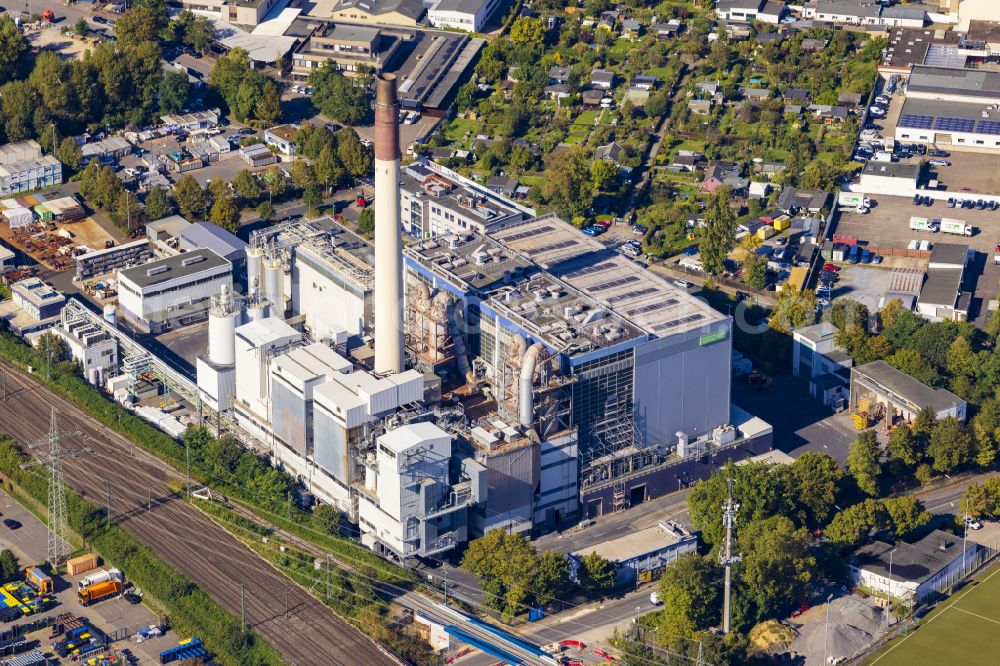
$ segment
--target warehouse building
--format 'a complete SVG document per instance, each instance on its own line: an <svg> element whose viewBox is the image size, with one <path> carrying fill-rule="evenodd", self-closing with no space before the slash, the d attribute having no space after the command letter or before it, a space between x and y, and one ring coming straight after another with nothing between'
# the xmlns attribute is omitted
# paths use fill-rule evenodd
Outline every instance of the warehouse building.
<svg viewBox="0 0 1000 666"><path fill-rule="evenodd" d="M875 412L875 404L881 404L889 415L902 418L905 422L912 422L923 407L931 407L938 419L950 416L964 422L967 412L967 403L956 395L944 389L933 389L882 361L878 360L861 366L855 366L851 371L851 384L850 405L851 411L860 411Z"/></svg>
<svg viewBox="0 0 1000 666"><path fill-rule="evenodd" d="M424 5L418 0L339 0L334 6L330 17L336 22L399 26L412 28L417 26L426 13Z"/></svg>
<svg viewBox="0 0 1000 666"><path fill-rule="evenodd" d="M35 276L11 284L12 300L31 317L39 321L46 321L57 318L65 305L66 300L65 296L50 285Z"/></svg>
<svg viewBox="0 0 1000 666"><path fill-rule="evenodd" d="M233 284L231 263L209 249L201 249L150 262L139 266L118 271L119 293L118 313L121 317L145 332L159 333L174 327L195 323L206 319L211 297L219 293L223 286L231 291Z"/></svg>
<svg viewBox="0 0 1000 666"><path fill-rule="evenodd" d="M501 0L440 0L428 10L428 21L435 27L443 29L447 28L463 30L470 32L481 32L501 4Z"/></svg>
<svg viewBox="0 0 1000 666"><path fill-rule="evenodd" d="M74 281L82 281L97 276L109 274L121 269L142 264L154 256L149 243L145 238L131 242L105 249L86 252L75 257L76 269L74 276Z"/></svg>
<svg viewBox="0 0 1000 666"><path fill-rule="evenodd" d="M917 188L920 170L920 166L915 164L868 161L861 173L859 185L855 190L869 194L876 194L907 197L913 196Z"/></svg>
<svg viewBox="0 0 1000 666"><path fill-rule="evenodd" d="M597 554L615 566L616 586L634 586L658 579L664 568L683 554L697 552L698 538L680 525L669 521L660 521L654 526L633 532L624 536L570 553L572 577L576 581L581 560L588 555Z"/></svg>
<svg viewBox="0 0 1000 666"><path fill-rule="evenodd" d="M52 328L51 332L59 337L66 344L70 358L79 364L85 378L93 385L102 386L105 378L117 376L119 368L118 343L106 330L90 321L65 316L69 309L66 309L59 325Z"/></svg>
<svg viewBox="0 0 1000 666"><path fill-rule="evenodd" d="M193 252L200 249L208 249L231 263L233 267L234 280L245 288L246 284L242 284L246 274L246 252L247 244L230 232L211 222L204 221L191 224L181 229L177 238L179 250L183 252Z"/></svg>
<svg viewBox="0 0 1000 666"><path fill-rule="evenodd" d="M917 302L917 313L932 321L967 321L971 292L963 289L965 270L969 260L969 246L953 243L936 243L933 248L927 270L927 278L922 286Z"/></svg>
<svg viewBox="0 0 1000 666"><path fill-rule="evenodd" d="M415 238L427 238L439 235L469 231L480 233L487 233L524 220L535 214L533 210L514 203L434 162L421 158L402 169L401 177L401 209L403 229Z"/></svg>

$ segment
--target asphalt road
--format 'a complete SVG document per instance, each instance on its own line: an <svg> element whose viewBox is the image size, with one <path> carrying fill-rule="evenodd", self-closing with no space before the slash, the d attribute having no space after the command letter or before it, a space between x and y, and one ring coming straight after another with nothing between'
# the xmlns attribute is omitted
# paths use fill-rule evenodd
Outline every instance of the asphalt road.
<svg viewBox="0 0 1000 666"><path fill-rule="evenodd" d="M6 369L9 393L0 404L0 431L12 434L21 444L35 441L48 432L50 408L56 408L62 431L78 430L83 434L70 438L65 446L91 449L86 455L65 459L65 480L71 488L104 504L106 481L111 481L114 518L167 562L203 587L215 601L237 616L241 609L241 590L245 592L247 620L291 665L300 666L323 664L342 666L382 666L399 662L383 653L366 635L351 626L194 507L177 499L166 481L178 473L110 431L26 377ZM285 592L290 615L285 616Z"/></svg>

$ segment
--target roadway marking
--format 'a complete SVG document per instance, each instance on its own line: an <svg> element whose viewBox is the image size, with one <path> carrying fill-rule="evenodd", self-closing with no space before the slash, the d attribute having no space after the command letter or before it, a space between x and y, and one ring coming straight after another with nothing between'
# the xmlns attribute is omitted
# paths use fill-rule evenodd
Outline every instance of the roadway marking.
<svg viewBox="0 0 1000 666"><path fill-rule="evenodd" d="M924 625L926 625L942 615L960 601L966 595L980 586L978 585L970 585L968 590L964 591L949 604L943 608L938 614L928 620ZM869 666L872 666L890 653L909 638L918 633L914 631L901 639L888 650L870 662ZM985 583L1000 572L1000 567L980 582L980 585Z"/></svg>

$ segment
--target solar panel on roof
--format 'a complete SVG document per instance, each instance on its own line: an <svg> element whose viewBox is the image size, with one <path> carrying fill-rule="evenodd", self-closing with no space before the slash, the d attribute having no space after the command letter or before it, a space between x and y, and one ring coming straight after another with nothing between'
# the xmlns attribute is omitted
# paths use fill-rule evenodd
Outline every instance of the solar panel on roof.
<svg viewBox="0 0 1000 666"><path fill-rule="evenodd" d="M946 117L938 117L934 123L934 129L939 130L951 131L970 132L973 130L975 124L973 120L960 118Z"/></svg>
<svg viewBox="0 0 1000 666"><path fill-rule="evenodd" d="M919 115L913 114L902 114L900 119L899 126L901 127L915 129L931 129L934 119L932 116Z"/></svg>
<svg viewBox="0 0 1000 666"><path fill-rule="evenodd" d="M607 301L610 304L614 304L621 301L646 295L660 291L654 287L646 287L646 288L635 290L621 294L615 295L608 298Z"/></svg>
<svg viewBox="0 0 1000 666"><path fill-rule="evenodd" d="M653 331L659 331L674 327L702 319L705 316L701 314L693 314L681 318L658 324L653 327Z"/></svg>
<svg viewBox="0 0 1000 666"><path fill-rule="evenodd" d="M574 246L579 243L575 240L565 240L560 242L554 243L534 251L534 253L541 254L552 251Z"/></svg>
<svg viewBox="0 0 1000 666"><path fill-rule="evenodd" d="M594 286L594 287L587 288L587 292L594 293L602 291L626 284L628 284L639 281L639 276L631 275L620 279Z"/></svg>
<svg viewBox="0 0 1000 666"><path fill-rule="evenodd" d="M978 134L1000 135L1000 122L996 121L979 121L976 130Z"/></svg>
<svg viewBox="0 0 1000 666"><path fill-rule="evenodd" d="M552 231L554 229L550 226L545 224L545 226L534 228L527 231L520 232L504 238L505 241L510 242L521 240Z"/></svg>
<svg viewBox="0 0 1000 666"><path fill-rule="evenodd" d="M678 299L668 299L664 301L660 301L636 308L625 311L627 316L633 316L639 314L644 314L669 307L678 303Z"/></svg>
<svg viewBox="0 0 1000 666"><path fill-rule="evenodd" d="M585 276L594 273L603 271L616 266L616 264L612 262L606 262L598 264L584 267L571 272L564 276L568 279L572 279Z"/></svg>

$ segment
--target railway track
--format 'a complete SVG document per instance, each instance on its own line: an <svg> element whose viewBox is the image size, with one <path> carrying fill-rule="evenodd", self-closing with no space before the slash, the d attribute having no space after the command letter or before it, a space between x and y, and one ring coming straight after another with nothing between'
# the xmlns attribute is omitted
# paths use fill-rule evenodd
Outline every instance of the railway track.
<svg viewBox="0 0 1000 666"><path fill-rule="evenodd" d="M179 476L175 470L89 418L82 411L6 365L8 397L0 401L0 430L26 445L48 434L50 407L55 406L61 430L82 432L66 445L75 448L87 447L91 452L64 460L64 478L68 486L99 505L106 502L106 482L111 481L113 518L166 561L202 587L217 603L238 616L244 603L247 622L293 666L383 666L402 663L275 568L194 507L177 498L167 482L169 478Z"/></svg>

